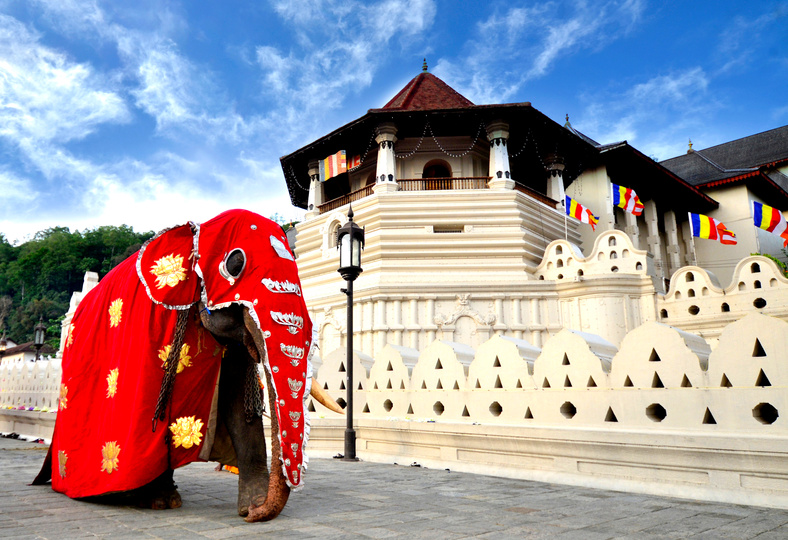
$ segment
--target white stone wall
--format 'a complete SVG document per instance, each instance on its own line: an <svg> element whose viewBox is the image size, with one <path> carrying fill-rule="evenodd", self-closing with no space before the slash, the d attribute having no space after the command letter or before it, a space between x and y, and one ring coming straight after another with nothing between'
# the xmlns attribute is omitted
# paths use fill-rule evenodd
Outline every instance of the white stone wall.
<svg viewBox="0 0 788 540"><path fill-rule="evenodd" d="M57 411L61 376L61 362L59 358L50 358L34 362L25 362L0 366L0 409L33 410Z"/></svg>
<svg viewBox="0 0 788 540"><path fill-rule="evenodd" d="M437 340L420 352L414 365L416 351L389 346L369 365L370 358L356 357L354 411L361 418L392 418L449 422L614 430L687 431L701 437L727 432L788 436L788 322L754 313L726 326L713 353L703 338L660 323L649 321L626 335L619 348L597 336L564 329L539 349L521 340L493 336L476 350L456 343ZM344 400L347 392L339 389L343 376L344 351L331 354L316 373L319 381L327 383L330 395ZM341 418L311 400L309 406L319 416Z"/></svg>

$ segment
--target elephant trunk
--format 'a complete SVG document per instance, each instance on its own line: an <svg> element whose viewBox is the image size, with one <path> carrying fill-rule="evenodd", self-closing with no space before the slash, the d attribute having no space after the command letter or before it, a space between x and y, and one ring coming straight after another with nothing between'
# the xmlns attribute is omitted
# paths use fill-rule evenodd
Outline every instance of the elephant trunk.
<svg viewBox="0 0 788 540"><path fill-rule="evenodd" d="M277 408L273 383L270 373L265 369L266 383L268 388L269 406L271 421L271 468L269 476L269 486L267 494L261 494L254 498L249 508L249 513L245 519L247 522L266 521L273 519L280 513L285 506L289 498L290 488L287 484L282 468L281 451L278 420L276 412ZM244 310L244 319L245 325L254 342L259 358L265 358L265 347L263 337L261 332L247 310Z"/></svg>

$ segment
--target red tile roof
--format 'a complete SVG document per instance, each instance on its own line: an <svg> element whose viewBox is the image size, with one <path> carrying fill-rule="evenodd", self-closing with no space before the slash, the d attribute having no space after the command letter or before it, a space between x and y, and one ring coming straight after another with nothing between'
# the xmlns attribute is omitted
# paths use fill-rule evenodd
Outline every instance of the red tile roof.
<svg viewBox="0 0 788 540"><path fill-rule="evenodd" d="M422 110L451 109L473 107L473 103L453 89L440 79L428 72L422 72L415 77L391 100L382 109L397 110Z"/></svg>

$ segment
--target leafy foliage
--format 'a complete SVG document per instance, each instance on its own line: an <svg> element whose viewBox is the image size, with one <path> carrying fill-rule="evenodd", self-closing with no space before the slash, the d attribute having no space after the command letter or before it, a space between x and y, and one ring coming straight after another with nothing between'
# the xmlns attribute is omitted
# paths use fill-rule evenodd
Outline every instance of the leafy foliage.
<svg viewBox="0 0 788 540"><path fill-rule="evenodd" d="M10 244L4 235L0 232L0 330L5 330L9 338L18 343L28 342L33 340L33 329L41 316L44 320L47 328L47 342L57 349L60 335L60 321L68 308L71 294L81 289L85 271L97 272L101 278L118 264L136 252L146 240L153 236L153 232L137 233L130 227L103 226L92 230L71 232L67 227L55 227L36 233L32 240L17 246Z"/></svg>
<svg viewBox="0 0 788 540"><path fill-rule="evenodd" d="M780 269L787 278L788 276L788 268L785 263L781 261L777 258L771 255L763 253L752 253L749 255L755 255L764 257L769 259L773 261ZM785 250L782 251L788 255Z"/></svg>

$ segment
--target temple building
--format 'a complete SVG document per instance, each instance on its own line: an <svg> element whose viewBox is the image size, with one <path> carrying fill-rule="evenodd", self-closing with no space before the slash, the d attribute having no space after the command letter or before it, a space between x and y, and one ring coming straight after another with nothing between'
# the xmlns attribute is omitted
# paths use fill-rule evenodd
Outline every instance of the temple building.
<svg viewBox="0 0 788 540"><path fill-rule="evenodd" d="M355 284L356 349L372 357L387 344L421 350L437 338L476 347L495 334L528 341L537 347L564 327L598 335L618 346L626 333L648 321L672 318L670 305L663 305L673 275L684 266L702 264L731 280L740 258L756 251L751 222L736 252L716 242L691 239L688 212L728 218L730 210L719 206L725 186L687 174L681 159L705 158L706 150L659 164L627 143L600 144L574 129L568 121L561 126L527 103L475 105L427 70L426 61L422 71L386 104L280 159L293 205L306 210L305 220L298 224L295 248L305 298L320 334L323 355L343 344L346 297L339 290L344 284L338 273L337 230L346 222L349 204L366 232L363 272ZM729 182L777 208L788 208L777 165L759 164L759 174L749 170ZM613 205L612 184L634 189L645 208L639 218ZM566 195L585 206L599 218L595 228L565 216ZM320 174L321 161L342 151L347 155L347 171L333 176ZM711 155L707 160L731 168L739 168ZM777 254L773 241L760 240ZM702 318L711 314L704 306Z"/></svg>

